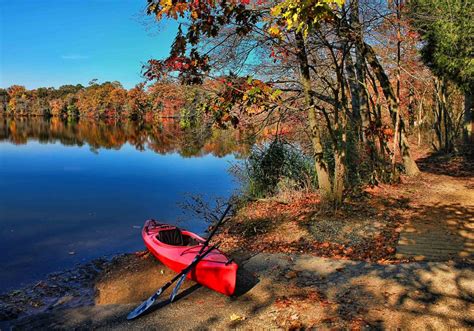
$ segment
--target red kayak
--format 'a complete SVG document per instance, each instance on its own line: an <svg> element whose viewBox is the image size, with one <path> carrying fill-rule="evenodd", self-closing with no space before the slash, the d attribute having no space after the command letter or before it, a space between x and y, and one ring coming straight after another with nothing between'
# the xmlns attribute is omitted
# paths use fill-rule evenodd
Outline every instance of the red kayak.
<svg viewBox="0 0 474 331"><path fill-rule="evenodd" d="M142 236L149 251L167 267L178 273L192 262L194 258L199 252L205 239L191 232L183 230L171 225L160 223L154 220L147 220L142 231ZM235 288L238 265L234 262L230 260L219 250L215 249L200 261L187 277L211 289L229 296L234 293Z"/></svg>

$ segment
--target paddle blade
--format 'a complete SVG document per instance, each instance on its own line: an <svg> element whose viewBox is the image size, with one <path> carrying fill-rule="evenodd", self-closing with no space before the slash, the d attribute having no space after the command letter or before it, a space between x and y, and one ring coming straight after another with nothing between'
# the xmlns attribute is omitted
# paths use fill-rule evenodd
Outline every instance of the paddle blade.
<svg viewBox="0 0 474 331"><path fill-rule="evenodd" d="M186 273L181 276L173 290L170 296L170 302L173 302L175 297L178 293L180 287L184 281L187 275L187 273Z"/></svg>
<svg viewBox="0 0 474 331"><path fill-rule="evenodd" d="M141 315L146 311L153 305L156 300L157 297L161 294L162 290L161 287L157 292L137 307L127 315L127 320L131 320Z"/></svg>

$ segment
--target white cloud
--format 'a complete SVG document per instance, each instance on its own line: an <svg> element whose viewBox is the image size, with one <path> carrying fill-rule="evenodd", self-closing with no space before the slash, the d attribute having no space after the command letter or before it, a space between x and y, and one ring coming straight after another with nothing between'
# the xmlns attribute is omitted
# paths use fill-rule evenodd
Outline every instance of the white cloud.
<svg viewBox="0 0 474 331"><path fill-rule="evenodd" d="M89 56L78 54L67 54L65 55L61 55L61 58L65 60L79 60L88 59L89 57Z"/></svg>

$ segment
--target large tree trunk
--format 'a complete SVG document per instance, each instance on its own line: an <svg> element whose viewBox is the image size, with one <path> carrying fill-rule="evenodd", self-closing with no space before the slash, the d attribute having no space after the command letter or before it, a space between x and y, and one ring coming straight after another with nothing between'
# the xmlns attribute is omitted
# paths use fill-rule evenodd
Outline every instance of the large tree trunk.
<svg viewBox="0 0 474 331"><path fill-rule="evenodd" d="M448 110L447 99L448 98L447 91L447 84L446 79L443 78L435 80L436 102L436 120L434 126L435 131L438 141L436 146L438 150L442 150L446 153L452 152L453 147L453 142L452 140L453 136L452 132L453 130L452 121Z"/></svg>
<svg viewBox="0 0 474 331"><path fill-rule="evenodd" d="M335 165L333 183L333 202L335 207L342 205L343 199L343 195L346 179L346 159L347 137L346 133L347 127L347 119L345 111L346 109L341 112L339 121L336 125L336 130L341 132L340 142L334 143L333 151L334 149L334 157ZM343 88L344 90L344 83L341 78L341 91L344 95Z"/></svg>
<svg viewBox="0 0 474 331"><path fill-rule="evenodd" d="M356 42L361 46L362 53L375 74L384 94L385 97L389 105L390 114L395 126L396 118L396 114L399 110L399 105L397 101L397 98L394 92L389 79L378 60L372 47L359 38L356 38ZM411 156L409 145L405 132L405 125L403 120L400 116L399 127L399 147L406 173L410 176L416 175L420 172L417 165Z"/></svg>
<svg viewBox="0 0 474 331"><path fill-rule="evenodd" d="M365 60L360 45L356 42L355 49L355 56L356 60L355 64L356 74L356 80L355 97L359 106L358 110L360 115L362 138L365 142L365 131L369 124L368 104L368 100L366 92L366 88L364 85L366 81L365 68ZM363 40L363 34L362 25L360 21L359 14L359 0L351 0L351 14L350 16L351 24L356 33L361 40Z"/></svg>
<svg viewBox="0 0 474 331"><path fill-rule="evenodd" d="M421 146L422 140L422 135L423 115L423 98L420 98L418 106L418 110L417 115L416 125L418 136L418 146Z"/></svg>
<svg viewBox="0 0 474 331"><path fill-rule="evenodd" d="M448 100L447 102L448 96L447 83L444 79L442 82L442 87L443 109L443 123L445 135L445 140L444 149L446 153L448 153L452 151L453 145L452 136L453 136L452 132L454 128L453 128L451 119L450 114L448 108Z"/></svg>
<svg viewBox="0 0 474 331"><path fill-rule="evenodd" d="M318 179L318 183L321 194L323 200L329 201L333 201L333 195L328 164L323 160L323 147L321 141L321 130L319 121L317 119L315 105L311 90L310 72L304 39L300 32L295 34L298 51L298 57L300 69L301 83L302 83L305 97L305 102L308 109L308 117L315 160L315 166Z"/></svg>
<svg viewBox="0 0 474 331"><path fill-rule="evenodd" d="M341 205L343 201L343 197L344 185L346 176L345 157L346 157L344 149L335 148L335 156L334 154L335 162L334 176L333 183L334 181L333 190L333 202L336 207Z"/></svg>
<svg viewBox="0 0 474 331"><path fill-rule="evenodd" d="M394 142L393 148L392 167L392 174L395 175L396 169L396 154L399 139L400 125L401 116L400 111L400 94L401 80L400 82L401 74L401 69L400 65L401 57L401 39L400 14L399 0L395 0L394 6L396 7L397 19L397 56L396 60L397 64L396 71L396 98L395 102L397 106L395 110L395 119Z"/></svg>
<svg viewBox="0 0 474 331"><path fill-rule="evenodd" d="M355 67L352 59L352 55L348 54L346 58L346 71L348 79L349 86L351 94L351 104L352 110L353 126L356 130L361 139L363 140L362 119L361 121L360 106L359 87L355 71Z"/></svg>

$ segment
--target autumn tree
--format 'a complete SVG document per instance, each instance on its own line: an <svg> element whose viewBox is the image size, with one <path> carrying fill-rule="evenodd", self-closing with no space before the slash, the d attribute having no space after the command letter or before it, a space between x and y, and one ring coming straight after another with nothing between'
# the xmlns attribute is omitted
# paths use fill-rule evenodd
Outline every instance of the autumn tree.
<svg viewBox="0 0 474 331"><path fill-rule="evenodd" d="M77 107L81 116L94 117L119 117L125 103L126 102L127 92L119 82L105 82L99 85L96 81L92 81L88 87L78 92L77 97Z"/></svg>
<svg viewBox="0 0 474 331"><path fill-rule="evenodd" d="M138 119L143 117L147 109L149 108L150 102L149 98L145 90L145 83L140 83L142 84L138 84L127 92L126 101L126 107L125 111L126 111L128 117L134 119Z"/></svg>
<svg viewBox="0 0 474 331"><path fill-rule="evenodd" d="M17 85L13 85L6 89L9 97L8 108L7 112L11 114L26 115L27 113L28 100L26 87Z"/></svg>
<svg viewBox="0 0 474 331"><path fill-rule="evenodd" d="M151 101L151 105L155 116L162 117L174 117L179 116L181 110L185 103L184 92L184 87L174 83L169 80L163 80L155 82L148 87L148 91Z"/></svg>
<svg viewBox="0 0 474 331"><path fill-rule="evenodd" d="M373 47L366 41L362 32L362 22L358 21L358 2L352 1L347 8L343 1L306 1L290 0L278 2L262 1L199 2L193 1L158 1L148 0L148 12L160 20L164 18L183 19L187 29L180 27L168 58L161 60L150 60L145 75L148 79L160 79L176 73L181 82L195 84L210 78L219 79L225 78L207 105L208 112L214 112L217 123L229 122L236 126L244 115L252 117L272 113L305 112L307 120L320 190L325 200L340 204L347 184L348 151L352 132L359 132L356 136L365 139L365 131L370 128L367 75L371 69L375 89L380 88L387 103L391 118L395 121L399 106L395 90ZM416 174L419 170L411 157L404 122L400 120L398 132L400 138L398 143L407 174ZM221 75L231 70L235 74Z"/></svg>
<svg viewBox="0 0 474 331"><path fill-rule="evenodd" d="M2 115L6 113L9 100L9 95L7 90L2 88L0 88L0 112Z"/></svg>

